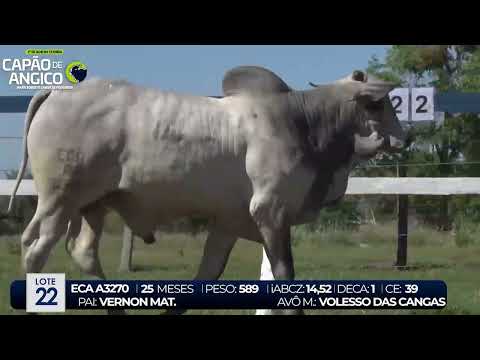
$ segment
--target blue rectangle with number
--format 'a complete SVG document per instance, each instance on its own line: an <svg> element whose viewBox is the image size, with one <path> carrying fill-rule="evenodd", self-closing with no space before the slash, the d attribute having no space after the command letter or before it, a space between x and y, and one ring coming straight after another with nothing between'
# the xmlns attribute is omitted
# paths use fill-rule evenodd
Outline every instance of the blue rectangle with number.
<svg viewBox="0 0 480 360"><path fill-rule="evenodd" d="M342 309L437 309L445 307L447 302L447 285L442 281L433 280L419 281L400 280L390 281L381 280L317 281L304 280L286 281L262 281L258 280L246 281L202 281L170 280L163 281L138 280L112 281L65 280L66 309L110 309L114 308L133 309L169 309L174 308L187 309ZM26 281L14 281L11 286L11 306L16 309L25 309Z"/></svg>

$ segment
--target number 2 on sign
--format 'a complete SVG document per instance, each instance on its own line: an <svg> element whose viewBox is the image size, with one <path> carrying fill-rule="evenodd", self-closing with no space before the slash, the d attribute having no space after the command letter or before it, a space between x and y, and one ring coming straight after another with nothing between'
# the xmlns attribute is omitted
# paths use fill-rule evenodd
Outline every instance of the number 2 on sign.
<svg viewBox="0 0 480 360"><path fill-rule="evenodd" d="M409 98L409 88L397 88L390 93L390 100L393 108L399 121L407 121L409 112L410 105Z"/></svg>
<svg viewBox="0 0 480 360"><path fill-rule="evenodd" d="M399 96L393 96L391 99L392 104L394 109L397 114L400 114L402 112L399 108L402 104L403 101L401 97Z"/></svg>
<svg viewBox="0 0 480 360"><path fill-rule="evenodd" d="M412 119L414 121L433 121L435 117L434 116L434 88L412 88L412 104L413 108Z"/></svg>
<svg viewBox="0 0 480 360"><path fill-rule="evenodd" d="M40 297L36 303L36 305L57 305L57 302L53 300L57 297L57 289L52 287L47 289L43 287L39 287L36 291L37 294L42 293L41 297ZM52 295L47 302L43 302L47 294L51 294L49 293L53 293L53 297Z"/></svg>
<svg viewBox="0 0 480 360"><path fill-rule="evenodd" d="M423 107L427 106L426 105L428 100L427 96L423 95L420 95L416 97L416 101L424 101L417 107L416 112L417 113L426 113L429 111Z"/></svg>

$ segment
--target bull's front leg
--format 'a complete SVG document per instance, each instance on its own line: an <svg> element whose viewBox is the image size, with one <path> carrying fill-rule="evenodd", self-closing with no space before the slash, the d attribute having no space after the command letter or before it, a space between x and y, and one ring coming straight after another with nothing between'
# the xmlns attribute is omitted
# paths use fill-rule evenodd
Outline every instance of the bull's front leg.
<svg viewBox="0 0 480 360"><path fill-rule="evenodd" d="M290 226L288 223L288 208L280 196L272 194L257 194L252 197L250 204L250 213L256 224L262 236L265 251L270 262L273 275L276 280L293 280L295 275L290 240Z"/></svg>
<svg viewBox="0 0 480 360"><path fill-rule="evenodd" d="M279 131L268 136L263 135L253 139L250 143L246 156L246 170L252 184L253 192L250 202L249 211L260 233L262 242L275 280L293 280L295 276L294 265L291 248L290 229L292 221L301 209L305 197L315 178L315 173L308 167L304 166L301 148L289 137L278 141L278 137L284 133ZM283 313L300 314L301 311L284 310Z"/></svg>
<svg viewBox="0 0 480 360"><path fill-rule="evenodd" d="M274 196L254 195L250 205L250 213L257 225L263 238L264 248L266 254L269 261L272 273L275 280L293 280L295 276L293 256L292 257L290 227L287 216L287 208L280 199ZM275 310L270 313L274 314L292 314L299 315L304 313L301 310L294 309L290 310Z"/></svg>
<svg viewBox="0 0 480 360"><path fill-rule="evenodd" d="M270 281L274 280L274 277L272 272L271 267L270 261L269 261L265 251L265 248L263 246L262 251L262 260L260 274L260 280L266 281ZM269 309L257 309L255 314L258 315L273 315L275 314L275 310Z"/></svg>

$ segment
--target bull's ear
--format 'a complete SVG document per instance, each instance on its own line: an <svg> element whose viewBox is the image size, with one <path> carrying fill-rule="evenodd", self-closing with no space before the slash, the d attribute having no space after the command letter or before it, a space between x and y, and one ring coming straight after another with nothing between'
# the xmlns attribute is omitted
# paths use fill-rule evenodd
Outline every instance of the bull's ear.
<svg viewBox="0 0 480 360"><path fill-rule="evenodd" d="M393 83L380 80L375 80L375 81L363 83L360 84L354 96L355 100L361 100L369 102L376 102L386 97L392 90L396 88L396 85Z"/></svg>

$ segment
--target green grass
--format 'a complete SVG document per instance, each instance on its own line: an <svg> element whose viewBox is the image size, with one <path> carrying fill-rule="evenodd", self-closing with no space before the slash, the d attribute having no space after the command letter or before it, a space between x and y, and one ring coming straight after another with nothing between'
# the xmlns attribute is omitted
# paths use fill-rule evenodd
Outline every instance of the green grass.
<svg viewBox="0 0 480 360"><path fill-rule="evenodd" d="M307 314L317 315L336 314L480 314L480 243L468 241L468 246L457 246L454 235L442 234L420 228L411 233L408 262L409 268L403 271L392 268L396 251L395 231L394 224L362 227L358 232L341 231L326 233L312 233L296 228L294 232L294 251L297 279L436 279L445 281L448 288L448 306L441 311L377 310L306 310ZM196 272L203 250L204 234L193 236L177 234L167 235L152 245L147 245L139 240L135 242L134 261L134 271L130 273L117 273L122 238L106 235L102 238L101 251L102 264L109 279L191 279ZM9 288L12 280L23 279L20 264L18 237L0 237L0 314L25 314L10 307ZM230 257L223 279L258 279L261 260L261 245L239 239ZM79 271L65 252L63 241L58 244L45 268L44 272L65 272L68 279L88 279ZM254 310L191 310L187 314L254 314ZM127 310L131 314L162 314L157 310ZM70 311L66 314L105 314L105 311Z"/></svg>

